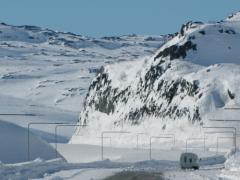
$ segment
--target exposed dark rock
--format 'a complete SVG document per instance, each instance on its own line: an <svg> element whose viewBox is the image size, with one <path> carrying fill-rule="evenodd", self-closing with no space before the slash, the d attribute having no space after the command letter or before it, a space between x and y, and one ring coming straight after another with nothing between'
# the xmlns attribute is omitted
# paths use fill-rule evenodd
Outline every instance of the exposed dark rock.
<svg viewBox="0 0 240 180"><path fill-rule="evenodd" d="M98 68L88 68L89 73L97 73L95 74L99 73L100 69Z"/></svg>
<svg viewBox="0 0 240 180"><path fill-rule="evenodd" d="M233 93L228 89L228 91L227 91L230 98L230 99L234 99L235 98L235 94Z"/></svg>
<svg viewBox="0 0 240 180"><path fill-rule="evenodd" d="M197 38L193 35L194 36L189 36L188 40L189 38L189 40L193 40Z"/></svg>
<svg viewBox="0 0 240 180"><path fill-rule="evenodd" d="M225 29L225 33L230 34L236 34L236 32L235 31L231 29L227 29L226 31Z"/></svg>
<svg viewBox="0 0 240 180"><path fill-rule="evenodd" d="M222 33L224 32L223 29L220 29L219 32Z"/></svg>
<svg viewBox="0 0 240 180"><path fill-rule="evenodd" d="M187 51L191 50L196 51L197 49L197 45L193 43L191 42L193 41L187 41L187 42L180 46L175 45L169 46L171 47L166 48L162 51L154 58L155 60L161 57L163 58L169 56L171 61L172 60L182 58L184 59L186 57L187 53Z"/></svg>
<svg viewBox="0 0 240 180"><path fill-rule="evenodd" d="M187 97L193 97L197 96L199 99L202 94L198 95L199 90L198 85L198 81L190 82L182 78L174 79L171 81L163 79L159 80L164 73L171 68L171 62L169 61L165 62L163 61L154 66L152 65L144 77L140 77L136 93L132 92L130 87L120 90L111 86L111 81L108 76L108 75L104 70L104 68L102 68L97 76L90 86L88 95L86 96L85 106L91 107L98 111L108 114L114 113L118 104L127 104L129 98L132 98L137 95L140 99L142 105L135 109L134 108L124 114L123 118L118 120L113 124L118 125L123 121L127 121L133 125L137 125L141 123L144 117L149 117L153 116L159 118L167 118L178 119L184 117L193 122L201 120L199 111L198 107L190 109L186 107L179 107L174 100L175 97L179 97L183 99ZM155 98L150 98L150 95L153 91L155 95ZM156 89L155 87L156 82L158 83ZM89 93L94 93L90 95Z"/></svg>
<svg viewBox="0 0 240 180"><path fill-rule="evenodd" d="M188 29L192 29L198 27L198 25L204 24L203 23L198 21L196 22L188 21L190 22L188 22L185 24L183 24L180 30L180 35L183 36L185 35L185 33Z"/></svg>
<svg viewBox="0 0 240 180"><path fill-rule="evenodd" d="M200 34L205 35L207 33L203 30L199 31Z"/></svg>
<svg viewBox="0 0 240 180"><path fill-rule="evenodd" d="M190 111L188 108L183 108L178 107L178 105L174 103L172 103L173 99L181 94L182 94L182 98L189 96L193 97L198 94L199 90L199 89L196 82L191 83L181 78L174 81L168 82L170 81L165 81L163 80L159 82L157 92L158 90L158 96L155 98L160 100L163 104L159 104L159 103L152 99L149 100L148 95L150 94L144 94L143 90L144 91L148 91L150 90L145 90L145 88L140 92L141 94L141 98L143 105L141 108L133 109L130 112L125 118L125 119L129 119L130 123L133 125L137 125L141 123L142 118L151 116L163 118L168 117L175 119L180 118L186 116L189 120L193 122L201 120L199 111L198 107L196 107L193 114L191 116ZM166 103L169 105L167 107L162 105Z"/></svg>

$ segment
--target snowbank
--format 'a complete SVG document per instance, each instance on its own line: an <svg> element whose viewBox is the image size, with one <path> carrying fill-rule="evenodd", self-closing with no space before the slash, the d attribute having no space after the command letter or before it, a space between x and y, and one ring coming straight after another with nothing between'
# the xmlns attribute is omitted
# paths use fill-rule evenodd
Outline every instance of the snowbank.
<svg viewBox="0 0 240 180"><path fill-rule="evenodd" d="M230 153L226 155L228 157L224 165L225 165L225 170L224 168L219 176L222 179L235 180L239 180L240 174L240 150L238 149L236 153L230 152Z"/></svg>
<svg viewBox="0 0 240 180"><path fill-rule="evenodd" d="M28 160L28 134L27 129L21 127L14 124L8 122L0 121L0 142L1 146L0 151L0 161L3 163L14 163L23 162ZM39 158L47 160L55 158L56 154L54 148L52 148L49 144L42 140L34 134L30 133L30 160L34 159Z"/></svg>
<svg viewBox="0 0 240 180"><path fill-rule="evenodd" d="M234 154L233 154L227 159L225 163L225 167L227 170L234 171L239 171L240 173L240 150L239 150Z"/></svg>

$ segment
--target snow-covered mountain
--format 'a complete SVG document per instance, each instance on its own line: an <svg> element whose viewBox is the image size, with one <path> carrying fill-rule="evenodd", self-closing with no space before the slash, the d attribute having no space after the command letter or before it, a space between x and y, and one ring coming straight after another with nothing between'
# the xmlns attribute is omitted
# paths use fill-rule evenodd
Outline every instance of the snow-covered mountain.
<svg viewBox="0 0 240 180"><path fill-rule="evenodd" d="M240 53L239 49L240 41L240 25L239 12L220 22L209 23L195 22L189 22L183 25L180 30L173 38L168 41L150 58L144 58L140 61L136 62L124 62L120 64L106 65L100 72L91 83L88 93L86 97L84 109L80 116L80 123L89 125L85 134L91 137L96 136L96 132L101 132L105 130L121 129L128 130L132 132L141 132L155 135L165 132L169 132L177 134L177 138L181 139L184 137L197 137L201 135L200 130L201 124L208 124L208 118L225 107L240 105L240 99L239 95L240 89ZM73 140L82 142L85 140L77 135L79 131L76 131L76 136L73 136Z"/></svg>
<svg viewBox="0 0 240 180"><path fill-rule="evenodd" d="M82 107L84 97L86 96L87 90L94 76L99 70L101 66L115 62L128 61L137 61L139 57L152 55L170 36L144 36L130 35L115 37L92 38L70 33L59 32L34 26L14 26L0 23L0 119L6 122L10 122L22 127L27 128L29 122L40 122L77 123L78 115ZM48 142L55 142L54 129L54 125L34 125L29 129ZM16 141L3 142L5 137L11 137L18 136L17 142L21 142L26 139L23 133L19 134L14 126L3 126L10 134L4 134L4 138L0 140L0 144L5 145L8 147L16 145ZM26 148L25 141L16 153L19 157L17 157L11 161L11 156L8 156L7 151L1 155L0 161L13 162L18 162L26 159L26 154L22 154ZM59 135L59 142L66 142L72 135L74 127L71 128L61 128ZM39 157L46 159L47 156L43 156L36 151L34 158ZM43 147L40 142L39 149Z"/></svg>
<svg viewBox="0 0 240 180"><path fill-rule="evenodd" d="M136 60L140 57L153 54L169 36L144 36L130 35L115 37L92 38L70 33L57 32L52 30L33 26L13 26L2 23L0 25L0 94L6 95L10 96L38 102L47 106L78 112L81 110L83 99L85 96L90 83L101 66L115 62L130 60Z"/></svg>

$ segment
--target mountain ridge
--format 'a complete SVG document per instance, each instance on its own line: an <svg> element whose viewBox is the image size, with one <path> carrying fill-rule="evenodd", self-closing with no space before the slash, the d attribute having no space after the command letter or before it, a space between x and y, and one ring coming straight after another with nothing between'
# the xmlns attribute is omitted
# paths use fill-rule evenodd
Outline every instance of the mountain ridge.
<svg viewBox="0 0 240 180"><path fill-rule="evenodd" d="M35 26L14 26L0 23L0 57L1 61L0 78L1 90L2 94L19 98L25 98L49 106L78 112L82 107L83 99L86 94L89 85L92 79L102 66L116 62L127 61L137 61L139 57L151 55L165 40L169 38L168 36L144 36L130 35L115 37L92 38L72 33L59 32L48 29Z"/></svg>
<svg viewBox="0 0 240 180"><path fill-rule="evenodd" d="M87 135L92 136L93 131L98 132L98 131L120 129L137 131L133 128L143 131L149 126L153 126L150 133L165 132L180 131L179 126L187 132L178 132L185 136L196 127L199 134L194 134L195 137L200 135L199 129L202 125L207 123L209 117L211 113L229 105L239 105L240 103L238 95L239 89L237 85L239 81L240 63L238 46L240 43L240 21L224 21L211 23L189 22L185 24L175 36L161 46L159 50L150 58L143 60L141 65L135 67L132 63L130 72L125 74L125 79L128 79L128 74L135 73L134 78L125 85L117 82L122 82L121 77L129 63L121 64L123 68L114 73L109 70L115 66L107 66L99 73L90 86L88 94L85 101L85 107L80 116L80 124L85 124L89 125ZM77 141L78 137L72 136ZM224 76L227 71L228 76ZM152 125L146 125L147 122Z"/></svg>

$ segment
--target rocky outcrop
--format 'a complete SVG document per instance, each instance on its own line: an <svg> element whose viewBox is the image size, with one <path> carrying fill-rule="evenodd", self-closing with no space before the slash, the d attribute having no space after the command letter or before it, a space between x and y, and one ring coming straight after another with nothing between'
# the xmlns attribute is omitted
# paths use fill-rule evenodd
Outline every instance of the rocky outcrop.
<svg viewBox="0 0 240 180"><path fill-rule="evenodd" d="M230 59L230 63L235 63L235 59L231 55L227 56L230 50L232 54L238 54L237 45L240 41L239 31L236 22L219 22L210 24L206 24L199 22L188 22L181 27L180 32L175 34L169 41L165 43L153 57L146 60L140 68L132 66L132 71L129 71L126 76L135 73L134 78L127 83L120 81L118 77L121 71L126 72L124 68L121 70L120 65L113 65L102 69L92 83L85 101L85 108L81 116L81 121L87 124L90 119L88 118L91 113L100 112L109 116L115 126L122 124L128 124L131 126L139 125L147 119L157 119L161 120L165 119L173 121L178 120L185 119L191 124L202 121L204 116L209 113L215 108L213 106L220 102L223 106L230 101L236 100L236 88L232 91L232 81L230 77L224 77L225 81L219 81L217 74L229 69L229 66L222 70L222 66L214 66L214 64L220 63ZM114 72L109 70L114 66L119 66ZM223 41L219 44L219 39Z"/></svg>

